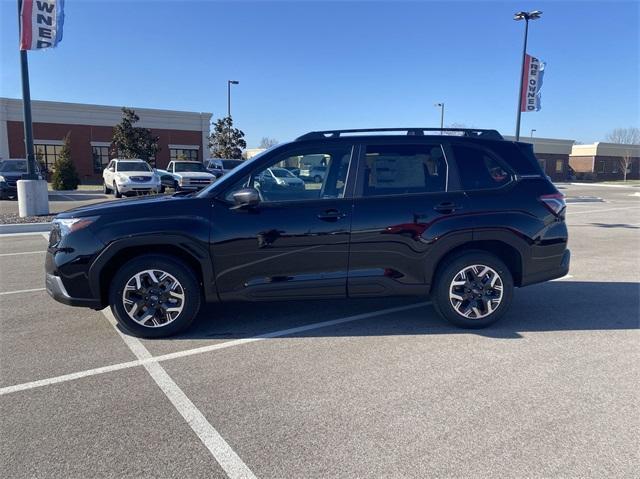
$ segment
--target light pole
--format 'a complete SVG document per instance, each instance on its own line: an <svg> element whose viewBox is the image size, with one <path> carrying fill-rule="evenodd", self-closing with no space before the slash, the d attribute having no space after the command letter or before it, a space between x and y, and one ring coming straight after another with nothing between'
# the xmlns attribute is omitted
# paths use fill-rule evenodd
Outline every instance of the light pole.
<svg viewBox="0 0 640 479"><path fill-rule="evenodd" d="M518 12L513 16L515 21L525 20L525 24L524 45L523 49L521 71L519 95L518 99L516 129L516 141L519 141L520 133L521 111L521 107L524 89L523 87L526 51L527 49L528 29L529 21L540 18L542 12L535 10L530 12L526 12L522 11Z"/></svg>
<svg viewBox="0 0 640 479"><path fill-rule="evenodd" d="M441 109L441 113L440 128L442 131L444 124L444 117L445 103L443 102L439 103L434 104L435 107L439 107Z"/></svg>
<svg viewBox="0 0 640 479"><path fill-rule="evenodd" d="M534 135L534 132L538 131L535 129L531 129L530 136L532 139Z"/></svg>
<svg viewBox="0 0 640 479"><path fill-rule="evenodd" d="M232 80L228 80L228 93L227 98L228 108L227 112L228 124L228 140L229 146L230 148L231 138L231 85L238 85L239 81Z"/></svg>

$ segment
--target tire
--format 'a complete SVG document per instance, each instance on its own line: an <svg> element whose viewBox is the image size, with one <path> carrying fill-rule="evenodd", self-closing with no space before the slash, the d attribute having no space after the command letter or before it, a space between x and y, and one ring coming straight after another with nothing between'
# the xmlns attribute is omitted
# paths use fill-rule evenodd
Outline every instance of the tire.
<svg viewBox="0 0 640 479"><path fill-rule="evenodd" d="M492 254L480 251L470 251L451 258L439 268L432 293L433 304L437 312L445 319L457 326L472 329L483 328L499 320L508 310L512 300L514 287L512 274L506 265L498 258ZM478 277L483 271L487 271L482 278ZM454 280L457 284L464 280L466 283L454 285Z"/></svg>
<svg viewBox="0 0 640 479"><path fill-rule="evenodd" d="M159 192L160 194L164 194L166 189L166 188L163 184L160 188Z"/></svg>
<svg viewBox="0 0 640 479"><path fill-rule="evenodd" d="M117 271L111 283L109 294L109 305L120 326L138 337L157 338L171 336L183 331L191 326L200 308L202 295L196 274L179 259L163 255L146 255L131 260ZM136 275L139 275L141 289L125 291L126 285L137 286ZM170 313L164 313L162 308L157 305L161 304L166 308L177 310ZM163 274L169 275L164 280L154 284L152 278L161 279ZM143 307L132 304L131 301L139 302ZM129 304L125 305L125 298L130 300ZM152 314L145 314L151 310L156 311ZM147 271L154 271L153 277ZM154 307L154 299L158 300ZM171 285L173 293L169 292Z"/></svg>
<svg viewBox="0 0 640 479"><path fill-rule="evenodd" d="M122 196L122 195L119 191L117 187L117 185L114 181L113 185L113 189L114 197L117 198L121 198Z"/></svg>
<svg viewBox="0 0 640 479"><path fill-rule="evenodd" d="M109 194L111 191L107 186L105 182L103 182L103 194Z"/></svg>

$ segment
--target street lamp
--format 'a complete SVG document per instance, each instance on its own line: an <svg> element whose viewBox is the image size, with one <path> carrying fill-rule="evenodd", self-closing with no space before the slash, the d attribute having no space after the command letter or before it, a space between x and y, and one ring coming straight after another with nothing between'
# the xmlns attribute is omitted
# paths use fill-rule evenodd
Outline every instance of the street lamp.
<svg viewBox="0 0 640 479"><path fill-rule="evenodd" d="M238 85L239 81L232 80L228 80L228 115L227 115L230 119L231 115L231 85Z"/></svg>
<svg viewBox="0 0 640 479"><path fill-rule="evenodd" d="M434 104L435 107L439 107L441 110L441 115L440 128L442 131L444 124L444 115L445 103L443 102L439 103Z"/></svg>
<svg viewBox="0 0 640 479"><path fill-rule="evenodd" d="M521 112L521 108L523 93L524 92L523 85L526 53L527 47L528 29L529 21L539 19L542 13L541 11L536 10L529 12L522 11L518 12L513 16L515 21L525 20L525 24L524 45L523 49L521 71L519 95L517 109L516 135L516 141L519 141L520 133Z"/></svg>
<svg viewBox="0 0 640 479"><path fill-rule="evenodd" d="M532 139L534 135L534 132L538 131L535 129L531 129L530 136Z"/></svg>
<svg viewBox="0 0 640 479"><path fill-rule="evenodd" d="M227 97L228 103L228 109L227 113L228 123L228 131L227 133L229 146L230 148L231 140L231 85L238 85L239 81L232 80L228 80L228 99Z"/></svg>

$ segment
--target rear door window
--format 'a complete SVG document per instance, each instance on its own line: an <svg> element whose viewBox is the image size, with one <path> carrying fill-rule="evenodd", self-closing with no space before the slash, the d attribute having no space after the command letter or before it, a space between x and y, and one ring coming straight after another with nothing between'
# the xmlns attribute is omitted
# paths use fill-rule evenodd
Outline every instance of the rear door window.
<svg viewBox="0 0 640 479"><path fill-rule="evenodd" d="M416 193L428 193L443 192L447 190L448 168L442 147L438 144L400 145L367 145L364 156L364 168L363 197L374 196L396 195Z"/></svg>
<svg viewBox="0 0 640 479"><path fill-rule="evenodd" d="M502 160L487 150L481 148L465 145L458 145L455 144L451 146L453 151L459 174L463 190L468 191L477 190L494 189L508 184L512 178L512 174L510 170Z"/></svg>

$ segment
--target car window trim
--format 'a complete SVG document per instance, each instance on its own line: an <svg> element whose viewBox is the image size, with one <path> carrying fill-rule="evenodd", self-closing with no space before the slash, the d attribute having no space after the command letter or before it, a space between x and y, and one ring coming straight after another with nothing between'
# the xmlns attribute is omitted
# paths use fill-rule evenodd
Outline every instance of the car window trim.
<svg viewBox="0 0 640 479"><path fill-rule="evenodd" d="M450 192L449 186L450 174L450 166L444 146L443 141L431 140L422 142L418 141L386 142L378 140L374 142L364 141L360 143L360 151L358 159L358 176L354 193L354 197L359 199L364 198L389 197L412 195L429 195L446 193ZM368 146L390 146L388 145L409 146L439 146L442 152L446 167L445 182L445 190L441 191L429 191L410 193L396 193L367 196L364 195L364 175L366 167L366 150Z"/></svg>
<svg viewBox="0 0 640 479"><path fill-rule="evenodd" d="M517 175L511 166L499 155L490 149L484 146L469 142L457 142L458 145L482 151L490 157L497 161L509 174L509 181L503 184L490 188L484 188L468 189L464 188L462 181L462 175L459 175L459 185L460 189L459 191L472 193L485 192L496 192L512 185L517 181ZM458 169L460 169L454 149L456 145L451 145L451 152L453 161Z"/></svg>
<svg viewBox="0 0 640 479"><path fill-rule="evenodd" d="M280 151L275 155L262 158L249 173L245 173L244 176L248 175L253 176L254 172L264 168L264 164L276 163L285 159L291 156L297 156L295 152L302 152L316 149L320 150L324 148L329 149L336 149L346 145L351 149L345 183L344 193L342 197L300 199L292 200L270 201L264 201L260 203L265 205L278 204L278 205L303 202L339 200L353 198L353 183L355 183L355 177L350 183L350 178L353 168L357 143L352 141L333 144L322 142L307 143L303 145L299 144L290 145L291 147ZM227 204L233 204L225 198L226 194L229 189L233 187L232 183L228 187L215 194L214 199Z"/></svg>

